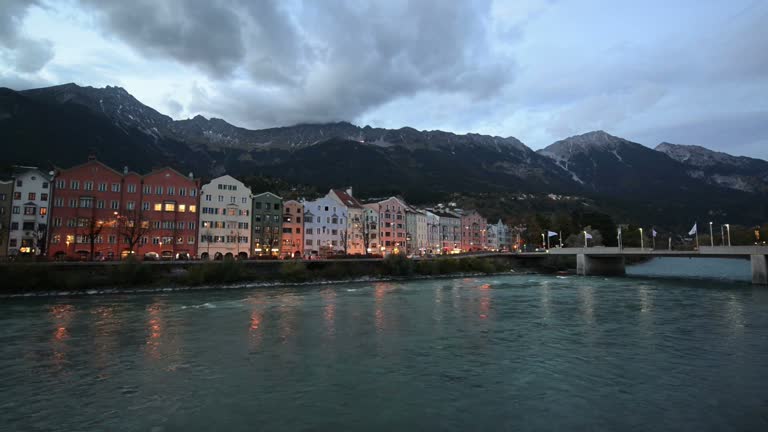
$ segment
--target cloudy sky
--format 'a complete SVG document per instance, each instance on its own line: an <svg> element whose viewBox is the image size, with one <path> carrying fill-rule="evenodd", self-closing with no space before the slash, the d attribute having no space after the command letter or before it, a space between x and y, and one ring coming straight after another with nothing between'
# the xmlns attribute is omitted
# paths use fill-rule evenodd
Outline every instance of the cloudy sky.
<svg viewBox="0 0 768 432"><path fill-rule="evenodd" d="M535 149L571 135L599 129L652 147L662 141L702 145L740 155L768 157L768 0L646 0L642 1L562 0L408 0L61 0L0 0L0 86L22 89L71 82L91 86L120 85L143 102L177 119L199 114L222 118L236 125L253 128L342 120L391 128L406 126L517 137Z"/></svg>

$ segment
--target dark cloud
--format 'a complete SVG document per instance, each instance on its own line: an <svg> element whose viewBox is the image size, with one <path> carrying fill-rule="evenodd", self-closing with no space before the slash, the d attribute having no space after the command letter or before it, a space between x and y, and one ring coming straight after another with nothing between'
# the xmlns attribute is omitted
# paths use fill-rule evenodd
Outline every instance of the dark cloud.
<svg viewBox="0 0 768 432"><path fill-rule="evenodd" d="M126 2L119 0L81 0L97 13L106 33L116 35L139 51L151 56L167 56L183 63L199 67L217 82L214 90L191 101L190 109L206 112L213 106L220 115L249 126L269 125L313 121L352 120L371 109L396 98L424 91L457 92L476 98L487 97L496 93L512 79L513 63L489 55L484 20L488 13L488 2L448 2L437 0L411 2L343 1L305 2L287 11L286 2L234 0L156 2L145 0Z"/></svg>
<svg viewBox="0 0 768 432"><path fill-rule="evenodd" d="M13 65L15 70L22 73L33 73L38 71L50 61L54 55L53 44L47 40L30 38L20 34L21 24L30 7L39 3L35 0L3 0L0 4L0 58Z"/></svg>

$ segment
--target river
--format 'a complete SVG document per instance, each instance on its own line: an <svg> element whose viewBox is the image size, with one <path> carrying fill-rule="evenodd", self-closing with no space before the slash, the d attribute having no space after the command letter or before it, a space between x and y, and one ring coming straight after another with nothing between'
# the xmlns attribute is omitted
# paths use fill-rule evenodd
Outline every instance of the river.
<svg viewBox="0 0 768 432"><path fill-rule="evenodd" d="M416 281L241 290L176 292L161 294L3 300L0 327L0 431L50 431L364 430L369 431L416 430L650 430L768 430L768 290L739 281L666 279L642 276L654 262L632 268L630 278L519 275Z"/></svg>

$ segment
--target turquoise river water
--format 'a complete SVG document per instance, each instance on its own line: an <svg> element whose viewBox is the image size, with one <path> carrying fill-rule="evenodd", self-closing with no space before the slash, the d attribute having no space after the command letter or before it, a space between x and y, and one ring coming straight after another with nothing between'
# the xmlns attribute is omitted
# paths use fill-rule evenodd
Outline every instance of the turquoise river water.
<svg viewBox="0 0 768 432"><path fill-rule="evenodd" d="M743 282L748 263L728 260L706 263L712 281L650 277L676 268L684 274L685 262L656 261L631 268L629 278L512 275L418 281L148 294L2 300L0 319L0 431L322 431L341 430L390 431L401 430L488 431L492 430L719 431L768 431L768 290Z"/></svg>

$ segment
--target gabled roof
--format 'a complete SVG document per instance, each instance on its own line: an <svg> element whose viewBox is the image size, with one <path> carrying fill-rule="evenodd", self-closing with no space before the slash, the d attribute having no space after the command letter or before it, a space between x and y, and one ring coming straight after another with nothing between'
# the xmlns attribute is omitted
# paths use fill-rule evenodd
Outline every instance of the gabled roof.
<svg viewBox="0 0 768 432"><path fill-rule="evenodd" d="M194 182L197 182L198 180L183 174L171 167L167 166L155 169L142 176L142 178L144 178L161 172L165 170L168 170L177 175L184 178Z"/></svg>
<svg viewBox="0 0 768 432"><path fill-rule="evenodd" d="M263 195L269 195L276 198L280 200L283 198L271 192L263 192L253 196L253 198L259 197Z"/></svg>
<svg viewBox="0 0 768 432"><path fill-rule="evenodd" d="M104 168L109 171L110 171L119 176L123 176L123 173L116 170L95 158L94 159L90 159L83 163L67 168L54 167L57 173L70 171L87 166L92 164L96 164Z"/></svg>
<svg viewBox="0 0 768 432"><path fill-rule="evenodd" d="M335 196L342 204L349 208L362 208L362 203L358 200L349 194L345 190L339 189L332 189L329 193L329 195Z"/></svg>

